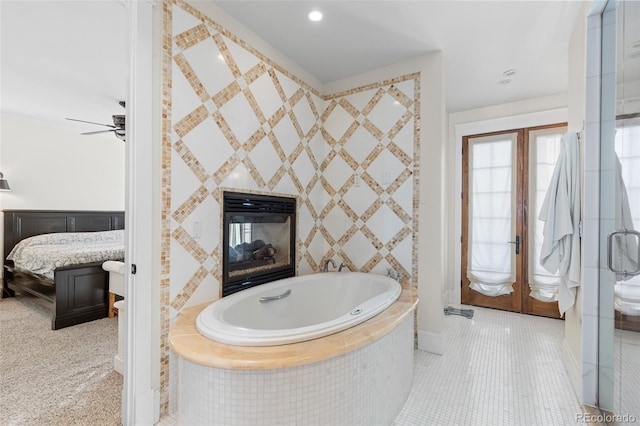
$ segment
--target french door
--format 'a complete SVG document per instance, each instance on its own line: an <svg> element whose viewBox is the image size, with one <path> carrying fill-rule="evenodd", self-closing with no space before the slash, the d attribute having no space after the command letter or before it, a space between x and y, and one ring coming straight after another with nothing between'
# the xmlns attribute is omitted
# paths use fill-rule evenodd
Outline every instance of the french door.
<svg viewBox="0 0 640 426"><path fill-rule="evenodd" d="M566 130L566 123L463 137L462 216L462 266L461 294L463 303L511 311L559 318L557 299L560 279L557 273L547 271L540 263L540 251L542 246L544 222L538 219L562 144L561 139Z"/></svg>

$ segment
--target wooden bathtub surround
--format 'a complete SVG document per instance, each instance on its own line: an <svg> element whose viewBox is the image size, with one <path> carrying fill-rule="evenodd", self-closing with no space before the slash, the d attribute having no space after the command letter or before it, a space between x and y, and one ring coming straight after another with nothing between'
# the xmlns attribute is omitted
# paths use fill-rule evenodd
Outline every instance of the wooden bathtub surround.
<svg viewBox="0 0 640 426"><path fill-rule="evenodd" d="M418 302L417 289L404 287L399 298L388 308L365 322L335 334L307 341L277 346L255 347L228 345L211 340L199 334L196 328L196 317L210 304L205 304L183 310L181 316L170 330L168 336L171 348L178 355L191 362L206 366L238 370L256 370L292 367L311 363L338 356L363 346L387 334L402 322L407 316L412 314Z"/></svg>

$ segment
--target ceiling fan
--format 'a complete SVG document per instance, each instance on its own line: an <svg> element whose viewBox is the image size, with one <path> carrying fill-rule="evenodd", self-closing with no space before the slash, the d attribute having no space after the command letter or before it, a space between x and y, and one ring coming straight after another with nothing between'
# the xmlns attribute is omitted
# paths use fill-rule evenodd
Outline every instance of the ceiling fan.
<svg viewBox="0 0 640 426"><path fill-rule="evenodd" d="M81 133L81 135L91 135L105 133L109 132L113 132L116 137L121 140L125 141L126 134L125 129L125 124L126 120L125 115L112 115L113 124L106 124L88 121L70 118L66 118L66 120L92 124L109 127L109 129ZM124 109L125 105L125 101L120 101L119 103Z"/></svg>

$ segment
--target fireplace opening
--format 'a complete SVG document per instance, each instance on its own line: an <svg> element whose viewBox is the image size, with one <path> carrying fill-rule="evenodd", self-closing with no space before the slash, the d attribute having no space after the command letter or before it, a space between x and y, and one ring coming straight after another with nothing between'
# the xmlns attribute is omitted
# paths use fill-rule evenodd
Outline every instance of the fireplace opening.
<svg viewBox="0 0 640 426"><path fill-rule="evenodd" d="M225 191L223 195L223 264L223 296L251 287L295 275L296 207L296 198L232 192Z"/></svg>

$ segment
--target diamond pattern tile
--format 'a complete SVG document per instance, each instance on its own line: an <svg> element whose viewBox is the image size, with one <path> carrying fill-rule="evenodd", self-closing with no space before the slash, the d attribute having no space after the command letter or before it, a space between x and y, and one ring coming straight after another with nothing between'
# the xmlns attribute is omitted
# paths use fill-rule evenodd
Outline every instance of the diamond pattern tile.
<svg viewBox="0 0 640 426"><path fill-rule="evenodd" d="M227 189L297 196L299 204L297 254L298 274L317 272L323 259L332 256L348 265L350 270L383 273L388 266L398 269L409 282L415 283L417 269L413 239L418 191L413 182L418 168L414 160L418 142L415 133L417 118L415 96L418 91L418 75L410 75L337 94L322 96L314 89L189 4L180 0L165 0L163 112L167 118L163 123L163 212L161 297L162 301L162 332L165 337L170 323L167 315L211 295L218 296L221 259L220 205L222 190ZM168 408L167 382L165 378L161 398L164 413ZM163 369L169 369L168 346L163 344ZM201 236L194 235L195 221L201 223ZM201 286L218 286L210 291Z"/></svg>
<svg viewBox="0 0 640 426"><path fill-rule="evenodd" d="M395 124L402 116L406 110L406 108L390 94L386 93L379 100L368 115L367 118L379 129L385 134L387 134Z"/></svg>
<svg viewBox="0 0 640 426"><path fill-rule="evenodd" d="M272 117L282 105L282 101L271 77L268 73L264 73L253 82L250 86L251 92L259 107L263 115L268 118Z"/></svg>
<svg viewBox="0 0 640 426"><path fill-rule="evenodd" d="M223 105L220 109L222 116L228 125L236 140L241 144L245 143L253 134L256 131L260 128L262 124L255 115L246 97L239 93Z"/></svg>
<svg viewBox="0 0 640 426"><path fill-rule="evenodd" d="M213 39L208 38L182 52L182 54L202 85L207 94L211 96L218 93L234 81L234 77L221 54L220 50Z"/></svg>

